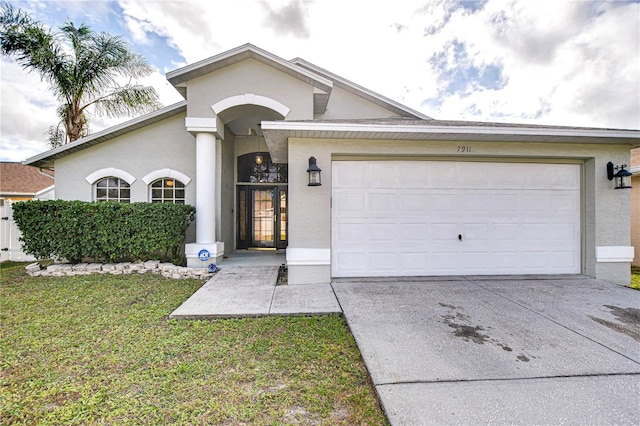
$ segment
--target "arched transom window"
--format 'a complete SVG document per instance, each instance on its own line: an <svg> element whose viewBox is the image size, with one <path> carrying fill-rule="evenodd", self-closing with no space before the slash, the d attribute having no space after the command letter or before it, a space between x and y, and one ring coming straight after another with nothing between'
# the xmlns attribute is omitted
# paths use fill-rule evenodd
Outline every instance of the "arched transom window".
<svg viewBox="0 0 640 426"><path fill-rule="evenodd" d="M181 182L172 178L162 178L156 180L151 183L151 203L170 203L185 204L185 185Z"/></svg>
<svg viewBox="0 0 640 426"><path fill-rule="evenodd" d="M130 202L130 185L124 180L120 178L111 176L113 177L108 177L98 180L95 185L95 201L112 201L128 203Z"/></svg>

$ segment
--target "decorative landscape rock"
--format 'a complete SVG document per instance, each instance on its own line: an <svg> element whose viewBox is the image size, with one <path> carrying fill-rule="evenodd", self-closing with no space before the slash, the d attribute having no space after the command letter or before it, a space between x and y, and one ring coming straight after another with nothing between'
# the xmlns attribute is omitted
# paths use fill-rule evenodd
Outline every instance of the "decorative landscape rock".
<svg viewBox="0 0 640 426"><path fill-rule="evenodd" d="M27 274L34 277L41 276L75 276L97 274L106 274L119 275L136 273L141 274L149 273L162 275L164 277L174 279L200 279L205 280L211 277L215 273L210 273L207 268L190 268L178 266L168 263L161 263L155 259L149 261L136 263L126 262L115 264L81 263L75 264L53 264L44 269L36 262L25 267Z"/></svg>

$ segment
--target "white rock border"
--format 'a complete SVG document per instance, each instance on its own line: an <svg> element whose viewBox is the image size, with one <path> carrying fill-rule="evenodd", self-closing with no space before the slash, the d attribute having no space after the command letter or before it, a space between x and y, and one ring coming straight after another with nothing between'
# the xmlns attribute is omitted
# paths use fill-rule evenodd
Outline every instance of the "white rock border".
<svg viewBox="0 0 640 426"><path fill-rule="evenodd" d="M208 268L190 268L174 265L171 263L162 263L156 260L144 261L146 262L132 263L130 262L110 264L88 263L71 264L65 263L57 264L53 264L43 269L41 265L37 262L30 264L26 267L27 274L33 277L46 276L52 276L56 277L101 274L121 275L142 274L149 273L162 275L164 277L174 279L198 279L205 280L210 278L214 274L208 272Z"/></svg>

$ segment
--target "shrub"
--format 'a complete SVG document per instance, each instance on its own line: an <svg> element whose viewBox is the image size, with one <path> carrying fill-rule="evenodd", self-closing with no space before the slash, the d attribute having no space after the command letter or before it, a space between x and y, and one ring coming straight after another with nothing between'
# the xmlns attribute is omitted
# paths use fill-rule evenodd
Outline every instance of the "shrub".
<svg viewBox="0 0 640 426"><path fill-rule="evenodd" d="M161 203L127 203L105 202L94 203L77 201L53 200L55 201L29 201L14 204L13 209L14 220L22 233L21 239L25 252L40 259L61 258L76 264L86 258L101 262L112 262L126 260L145 260L161 256L176 263L182 262L182 252L186 229L195 217L195 207L188 205Z"/></svg>

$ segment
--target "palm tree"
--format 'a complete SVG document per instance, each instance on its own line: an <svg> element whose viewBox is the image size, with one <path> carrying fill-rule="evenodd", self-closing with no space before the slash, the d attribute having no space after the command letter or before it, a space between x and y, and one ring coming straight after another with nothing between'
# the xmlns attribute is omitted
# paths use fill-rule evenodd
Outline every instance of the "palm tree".
<svg viewBox="0 0 640 426"><path fill-rule="evenodd" d="M33 20L31 16L19 9L14 9L10 4L2 3L0 10L0 54L14 58L25 70L37 72L44 81L48 82L53 93L61 103L57 110L60 121L57 126L53 126L47 131L52 148L73 141L89 134L89 106L95 115L110 117L132 116L156 110L160 107L156 91L151 87L137 84L136 79L150 75L153 69L141 55L132 51L127 43L119 37L93 31L83 23L77 27L71 22L62 25L58 34L44 27L42 23Z"/></svg>

